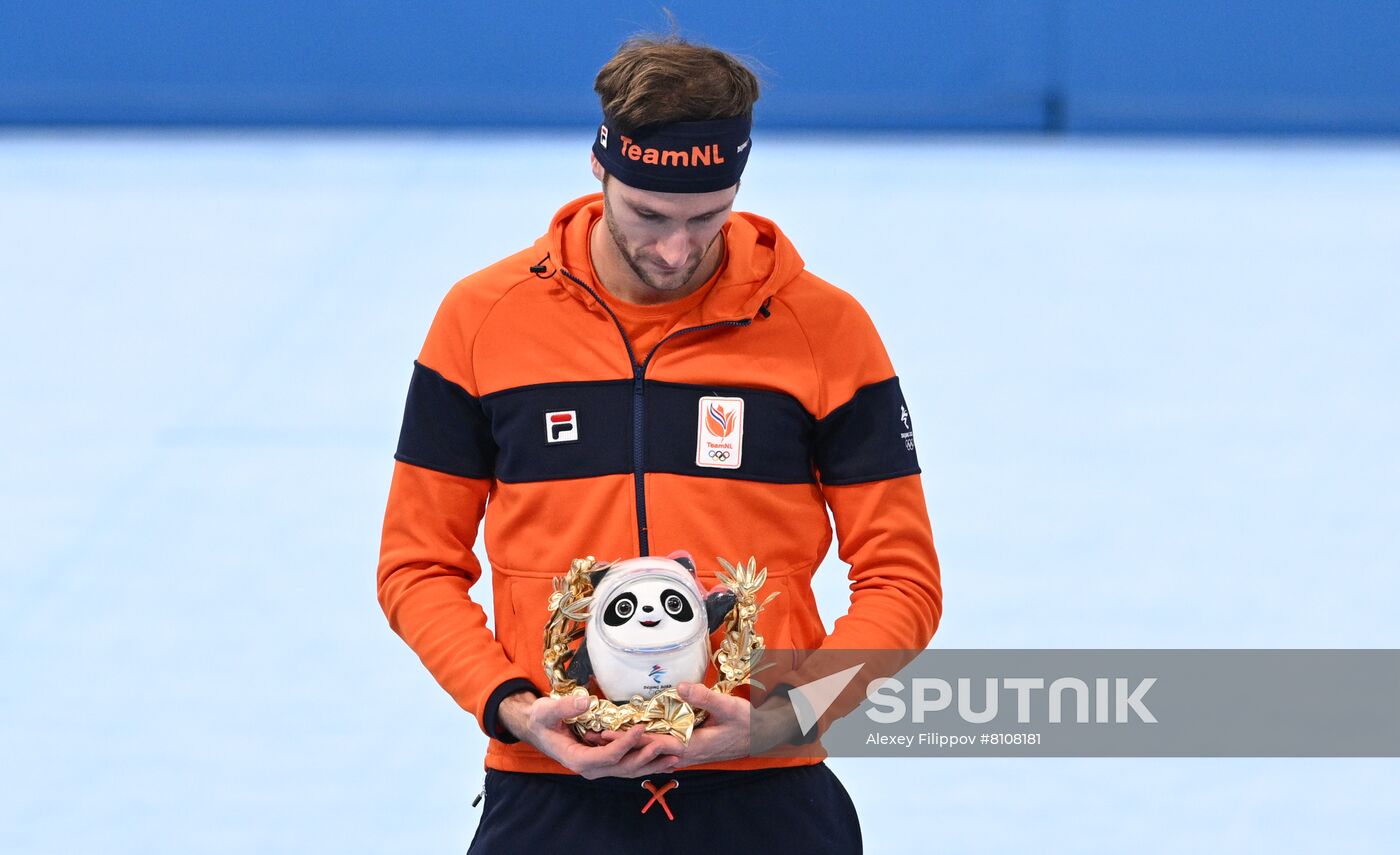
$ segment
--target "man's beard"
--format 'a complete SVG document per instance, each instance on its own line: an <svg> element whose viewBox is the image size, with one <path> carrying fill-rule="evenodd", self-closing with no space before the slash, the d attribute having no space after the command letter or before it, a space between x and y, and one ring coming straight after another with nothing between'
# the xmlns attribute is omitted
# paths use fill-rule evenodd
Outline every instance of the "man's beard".
<svg viewBox="0 0 1400 855"><path fill-rule="evenodd" d="M633 255L613 217L610 205L605 198L605 221L616 247L630 268L640 281L652 289L665 292L677 290L687 284L708 255L714 243L722 233L717 233L696 260L685 270L684 275L677 283L668 288L658 284L650 272L645 269Z"/></svg>

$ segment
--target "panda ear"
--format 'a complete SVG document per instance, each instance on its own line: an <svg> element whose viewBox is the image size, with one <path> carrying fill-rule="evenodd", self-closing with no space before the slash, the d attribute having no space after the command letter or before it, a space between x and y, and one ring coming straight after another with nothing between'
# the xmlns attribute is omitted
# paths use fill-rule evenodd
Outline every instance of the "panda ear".
<svg viewBox="0 0 1400 855"><path fill-rule="evenodd" d="M696 573L696 566L690 553L684 550L676 550L666 556L668 559L673 560L683 566L693 574Z"/></svg>
<svg viewBox="0 0 1400 855"><path fill-rule="evenodd" d="M608 571L609 567L604 567L604 568L590 572L589 576L591 586L596 589L600 581Z"/></svg>

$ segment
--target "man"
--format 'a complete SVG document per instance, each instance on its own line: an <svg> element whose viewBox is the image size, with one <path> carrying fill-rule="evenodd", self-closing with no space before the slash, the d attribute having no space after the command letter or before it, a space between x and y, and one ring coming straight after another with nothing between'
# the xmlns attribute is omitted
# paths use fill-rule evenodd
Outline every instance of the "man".
<svg viewBox="0 0 1400 855"><path fill-rule="evenodd" d="M780 592L759 616L756 629L771 649L923 649L941 617L941 585L905 400L875 328L854 298L806 271L796 250L772 221L731 210L752 144L748 133L759 85L751 72L730 55L673 38L631 40L603 67L595 83L604 116L593 145L592 169L604 192L566 204L536 244L461 281L446 296L414 366L387 510L378 576L379 598L391 625L488 736L486 804L472 851L616 851L618 846L663 840L668 851L712 851L727 844L786 846L812 852L859 852L860 827L848 795L820 758L763 755L761 750L780 741L810 742L821 728L802 734L791 712L759 728L748 700L686 682L677 687L683 699L711 714L686 743L637 728L580 741L563 721L585 709L573 699L550 698L541 660L549 594L574 557L610 559L686 550L697 558L702 584L713 587L716 555L739 561L753 554L769 573L761 597ZM831 542L829 507L852 584L851 608L826 634L809 583ZM493 579L495 634L468 592L483 572L471 550L482 518Z"/></svg>

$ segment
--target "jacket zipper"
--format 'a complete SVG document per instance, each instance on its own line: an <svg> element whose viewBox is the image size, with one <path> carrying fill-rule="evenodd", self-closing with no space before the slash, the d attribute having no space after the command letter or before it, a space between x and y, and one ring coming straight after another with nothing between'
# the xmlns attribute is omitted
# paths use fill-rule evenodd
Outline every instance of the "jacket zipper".
<svg viewBox="0 0 1400 855"><path fill-rule="evenodd" d="M642 362L638 363L630 341L623 326L615 313L598 295L591 287L567 271L560 268L564 275L583 288L604 308L612 319L625 345L633 370L633 443L632 456L636 510L639 540L639 556L649 555L649 539L645 503L644 472L644 405L645 401L644 386L645 372L657 350L667 341L679 335L725 326L747 326L752 323L752 319L721 321L675 331L667 335L654 346Z"/></svg>

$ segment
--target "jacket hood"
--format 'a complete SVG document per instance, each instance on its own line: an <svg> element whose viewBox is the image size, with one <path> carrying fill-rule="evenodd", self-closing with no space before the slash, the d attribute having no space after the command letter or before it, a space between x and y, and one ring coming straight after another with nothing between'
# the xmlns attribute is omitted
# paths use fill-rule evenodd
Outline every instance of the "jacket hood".
<svg viewBox="0 0 1400 855"><path fill-rule="evenodd" d="M726 244L726 259L719 278L696 311L695 324L752 319L773 294L798 277L804 269L803 261L794 246L771 220L746 212L732 212L722 230ZM597 193L576 199L562 207L555 215L546 234L536 241L536 249L542 257L534 269L538 276L550 278L591 308L604 311L598 302L596 283L589 281L588 237L593 224L604 217L603 194Z"/></svg>

